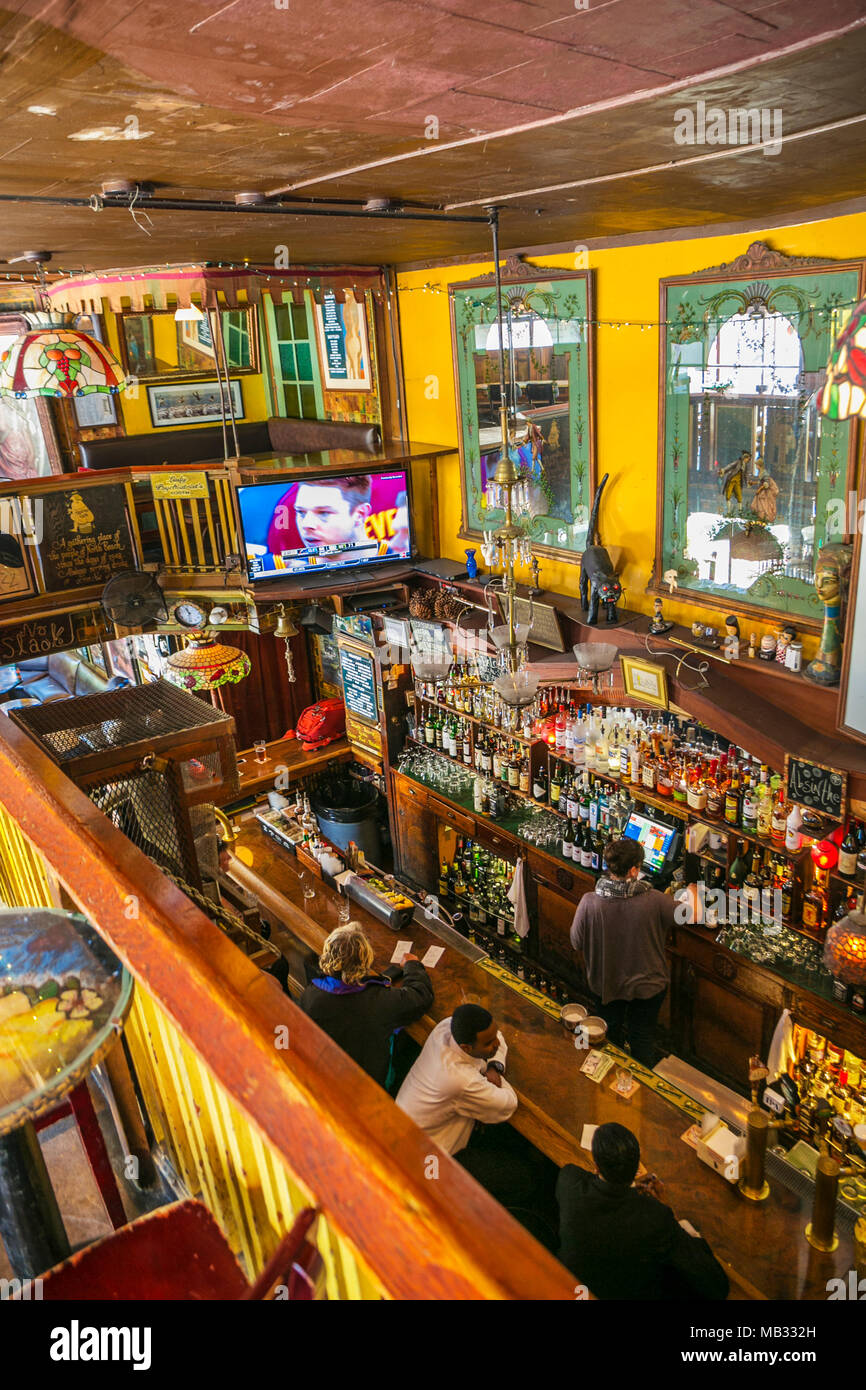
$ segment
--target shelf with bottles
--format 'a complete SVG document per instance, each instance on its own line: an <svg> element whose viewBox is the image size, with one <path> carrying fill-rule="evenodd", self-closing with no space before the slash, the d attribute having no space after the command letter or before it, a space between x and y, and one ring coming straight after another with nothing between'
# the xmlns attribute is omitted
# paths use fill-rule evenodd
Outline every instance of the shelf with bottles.
<svg viewBox="0 0 866 1390"><path fill-rule="evenodd" d="M418 704L433 708L440 716L455 718L459 721L466 721L474 727L480 727L495 735L504 737L529 747L542 742L539 739L525 736L501 725L480 718L454 706L418 694L416 689L415 698Z"/></svg>
<svg viewBox="0 0 866 1390"><path fill-rule="evenodd" d="M839 1203L844 1203L853 1219L866 1215L866 1061L862 1056L837 1045L829 1038L798 1024L793 1024L791 1054L785 1071L769 1087L783 1105L782 1119L789 1138L827 1143L827 1153L843 1167L839 1188ZM765 1087L764 1104L768 1103ZM778 1101L772 1108L779 1110Z"/></svg>

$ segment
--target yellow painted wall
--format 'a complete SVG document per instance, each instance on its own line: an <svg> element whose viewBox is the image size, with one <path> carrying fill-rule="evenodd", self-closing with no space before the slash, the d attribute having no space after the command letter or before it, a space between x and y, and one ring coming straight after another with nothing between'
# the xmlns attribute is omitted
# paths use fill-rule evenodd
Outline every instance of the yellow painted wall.
<svg viewBox="0 0 866 1390"><path fill-rule="evenodd" d="M127 434L159 433L152 424L147 394L148 386L158 383L142 381L138 386L137 393L123 392L118 398L124 428ZM241 386L244 409L243 422L267 419L271 413L266 399L264 375L260 373L238 376ZM103 320L109 345L120 360L119 334L120 317L111 311L105 301ZM167 335L165 344L156 343L162 355L167 361L171 350L167 344L177 341L174 334L174 321L172 317L161 322ZM171 428L180 429L202 428L202 421L192 421L187 425L176 425Z"/></svg>
<svg viewBox="0 0 866 1390"><path fill-rule="evenodd" d="M619 559L628 608L652 612L652 599L644 593L654 562L657 479L659 329L599 326L596 330L596 457L598 477L611 473L602 504L600 526L603 541ZM786 254L847 259L866 257L866 213L779 229L590 251L586 264L594 273L595 318L624 323L629 320L658 321L660 278L687 274L732 260L757 239ZM455 443L458 439L447 286L492 271L492 261L401 274L398 280L409 433L411 439ZM464 543L457 539L462 515L458 458L438 463L441 554L463 560ZM542 585L555 591L577 595L579 571L577 565L546 559L542 565ZM712 610L672 600L664 605L667 617L689 625L697 618L712 622ZM573 254L531 259L539 267L575 268ZM761 632L774 626L745 620L743 629ZM423 292L425 283L447 292ZM805 643L806 657L817 643Z"/></svg>

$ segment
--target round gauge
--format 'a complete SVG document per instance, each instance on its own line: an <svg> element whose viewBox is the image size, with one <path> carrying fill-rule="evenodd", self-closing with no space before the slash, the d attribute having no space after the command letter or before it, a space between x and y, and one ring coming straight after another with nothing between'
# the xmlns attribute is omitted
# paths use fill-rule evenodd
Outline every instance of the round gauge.
<svg viewBox="0 0 866 1390"><path fill-rule="evenodd" d="M217 606L211 609L209 614L208 621L210 625L220 625L228 621L229 615L228 611L225 607Z"/></svg>
<svg viewBox="0 0 866 1390"><path fill-rule="evenodd" d="M204 611L196 604L187 599L176 604L172 611L172 615L177 623L188 629L199 629L205 625L206 619Z"/></svg>

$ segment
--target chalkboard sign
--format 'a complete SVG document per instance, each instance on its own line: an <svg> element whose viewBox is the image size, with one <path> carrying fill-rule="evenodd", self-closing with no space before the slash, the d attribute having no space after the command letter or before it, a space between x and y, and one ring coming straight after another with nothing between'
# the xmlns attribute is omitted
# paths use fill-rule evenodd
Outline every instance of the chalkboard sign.
<svg viewBox="0 0 866 1390"><path fill-rule="evenodd" d="M340 643L340 660L343 684L343 694L347 710L369 723L378 724L379 720L376 687L375 660L372 655L355 647L349 647Z"/></svg>
<svg viewBox="0 0 866 1390"><path fill-rule="evenodd" d="M844 817L847 786L847 773L827 766L786 755L785 772L787 787L787 799L797 805L811 808L839 821Z"/></svg>
<svg viewBox="0 0 866 1390"><path fill-rule="evenodd" d="M67 613L53 618L41 618L0 629L0 666L46 655L70 646L74 640L72 616Z"/></svg>
<svg viewBox="0 0 866 1390"><path fill-rule="evenodd" d="M43 529L39 552L46 591L51 592L104 584L114 573L136 567L126 512L126 490L122 484L77 488L45 495L43 499Z"/></svg>

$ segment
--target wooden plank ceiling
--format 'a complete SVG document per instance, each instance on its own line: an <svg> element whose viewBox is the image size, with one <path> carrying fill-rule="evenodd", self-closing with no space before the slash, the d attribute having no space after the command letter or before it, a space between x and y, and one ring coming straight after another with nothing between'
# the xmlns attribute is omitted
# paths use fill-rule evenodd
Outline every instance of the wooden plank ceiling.
<svg viewBox="0 0 866 1390"><path fill-rule="evenodd" d="M0 9L0 195L89 198L110 177L152 181L162 197L230 199L242 189L268 192L284 199L359 200L380 196L478 215L486 202L501 202L504 248L737 221L754 223L860 197L866 140L866 2L850 0L591 0L584 10L567 0L291 0L68 0L23 0ZM488 251L487 229L471 225L180 211L73 208L6 202L0 218L0 258L45 245L56 254L52 269L136 265L203 259L269 261L285 245L293 262L409 263ZM723 109L755 107L779 112L786 143L778 154L716 147L675 143L675 112L700 101Z"/></svg>

